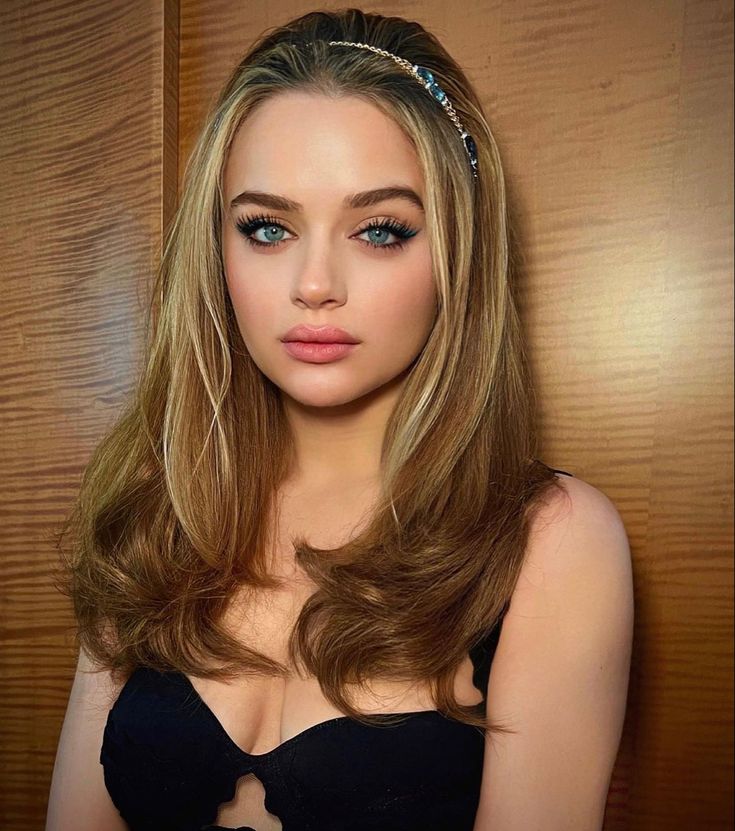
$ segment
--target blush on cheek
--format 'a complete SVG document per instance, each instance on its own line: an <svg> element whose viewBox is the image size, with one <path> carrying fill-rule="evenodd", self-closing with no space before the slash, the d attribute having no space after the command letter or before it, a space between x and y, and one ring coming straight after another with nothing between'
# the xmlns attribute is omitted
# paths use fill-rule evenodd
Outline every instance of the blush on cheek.
<svg viewBox="0 0 735 831"><path fill-rule="evenodd" d="M229 293L237 323L242 337L249 352L253 355L264 350L269 351L277 344L279 333L278 321L283 314L283 302L267 293L256 291L244 282L235 280L229 288Z"/></svg>

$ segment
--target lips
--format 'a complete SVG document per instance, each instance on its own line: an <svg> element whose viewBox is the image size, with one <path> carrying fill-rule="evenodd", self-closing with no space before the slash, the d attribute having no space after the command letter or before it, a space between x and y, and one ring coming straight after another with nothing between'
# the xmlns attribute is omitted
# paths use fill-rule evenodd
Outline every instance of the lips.
<svg viewBox="0 0 735 831"><path fill-rule="evenodd" d="M301 324L291 328L282 338L282 342L290 342L295 341L311 343L338 343L355 344L361 342L344 330L336 327L330 326L314 327Z"/></svg>

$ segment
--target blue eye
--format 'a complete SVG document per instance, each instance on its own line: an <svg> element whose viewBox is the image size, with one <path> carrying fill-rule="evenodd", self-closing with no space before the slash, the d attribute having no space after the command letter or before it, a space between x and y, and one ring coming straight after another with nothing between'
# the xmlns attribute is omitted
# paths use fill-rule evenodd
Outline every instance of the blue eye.
<svg viewBox="0 0 735 831"><path fill-rule="evenodd" d="M251 235L262 229L268 234L273 234L277 235L286 229L275 218L263 215L259 215L236 220L235 224L242 235L246 238L248 243L254 246L274 248L281 244L284 238L260 240L256 239ZM407 241L419 232L405 224L393 220L385 221L374 220L357 233L379 231L383 235L386 231L396 237L398 241L390 243L384 243L368 240L360 240L373 248L384 249L399 249L404 247Z"/></svg>

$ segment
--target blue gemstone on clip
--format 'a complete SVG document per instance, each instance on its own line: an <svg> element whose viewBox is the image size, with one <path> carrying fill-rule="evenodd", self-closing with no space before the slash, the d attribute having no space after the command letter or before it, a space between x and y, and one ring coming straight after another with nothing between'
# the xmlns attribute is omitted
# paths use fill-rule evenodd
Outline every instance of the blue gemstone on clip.
<svg viewBox="0 0 735 831"><path fill-rule="evenodd" d="M416 66L415 68L418 75L430 84L434 82L434 76L426 67Z"/></svg>
<svg viewBox="0 0 735 831"><path fill-rule="evenodd" d="M434 83L428 86L428 88L431 93L439 103L443 103L447 97L445 93L438 84Z"/></svg>
<svg viewBox="0 0 735 831"><path fill-rule="evenodd" d="M477 152L476 145L471 135L465 134L463 138L465 145L469 154L472 159L476 160L477 156Z"/></svg>
<svg viewBox="0 0 735 831"><path fill-rule="evenodd" d="M464 145L469 157L474 177L478 178L478 171L477 148L472 136L465 132L462 135Z"/></svg>
<svg viewBox="0 0 735 831"><path fill-rule="evenodd" d="M447 95L435 80L433 75L426 67L416 66L416 73L424 80L426 88L439 103L443 104L447 97Z"/></svg>

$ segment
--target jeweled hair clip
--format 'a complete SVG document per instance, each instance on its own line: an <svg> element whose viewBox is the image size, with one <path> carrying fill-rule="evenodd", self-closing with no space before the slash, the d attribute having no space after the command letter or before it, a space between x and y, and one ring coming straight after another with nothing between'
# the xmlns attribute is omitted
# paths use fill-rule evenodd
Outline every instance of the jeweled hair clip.
<svg viewBox="0 0 735 831"><path fill-rule="evenodd" d="M416 79L441 105L459 132L469 159L473 177L478 179L478 165L476 145L472 137L464 128L446 94L436 80L431 71L424 67L413 64L406 60L383 49L359 42L339 41L328 41L329 45L343 45L366 49L390 58Z"/></svg>

